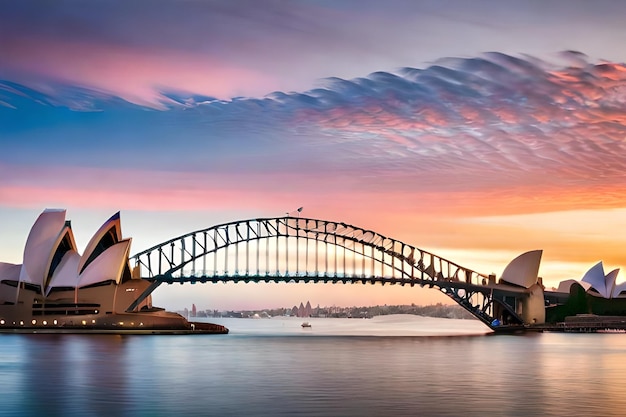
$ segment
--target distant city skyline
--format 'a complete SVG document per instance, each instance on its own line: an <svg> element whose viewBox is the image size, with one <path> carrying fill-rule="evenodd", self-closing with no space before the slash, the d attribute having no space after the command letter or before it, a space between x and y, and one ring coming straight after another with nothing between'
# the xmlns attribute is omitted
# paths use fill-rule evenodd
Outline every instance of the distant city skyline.
<svg viewBox="0 0 626 417"><path fill-rule="evenodd" d="M458 304L451 305L439 303L427 305L418 305L414 304L406 305L345 306L313 306L307 314L305 307L301 302L303 314L298 314L299 306L290 307L265 308L248 310L228 310L204 309L200 308L194 313L194 303L191 309L186 307L178 312L185 317L205 317L209 318L218 317L252 318L252 319L282 317L306 318L310 317L321 318L371 318L383 315L409 314L433 317L463 319L476 319L473 315ZM308 306L311 303L307 301Z"/></svg>
<svg viewBox="0 0 626 417"><path fill-rule="evenodd" d="M607 1L421 1L193 1L162 0L156 8L143 2L85 1L46 2L27 1L0 3L0 261L19 263L30 226L44 208L67 208L81 250L102 221L121 210L124 237L132 237L131 254L191 231L234 220L278 216L303 208L299 216L339 221L369 229L424 249L485 274L500 274L511 259L528 250L544 249L540 275L548 288L565 279L578 279L601 259L609 270L626 267L626 238L620 231L626 224L626 103L626 29L623 24L626 3ZM449 301L445 295L427 288L318 284L163 285L154 293L155 303L176 311L192 303L234 310L289 304L289 299L310 298L326 305L425 304ZM622 271L616 282L626 281Z"/></svg>

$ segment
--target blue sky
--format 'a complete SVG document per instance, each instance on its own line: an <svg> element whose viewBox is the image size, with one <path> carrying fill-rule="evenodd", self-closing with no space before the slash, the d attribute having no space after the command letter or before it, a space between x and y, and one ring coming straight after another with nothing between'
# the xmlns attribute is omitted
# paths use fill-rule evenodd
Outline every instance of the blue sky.
<svg viewBox="0 0 626 417"><path fill-rule="evenodd" d="M304 205L307 217L337 220L379 231L486 273L502 271L509 260L525 250L544 248L543 279L554 286L562 279L579 278L599 259L613 268L625 265L622 236L615 232L623 222L625 173L626 31L623 26L626 4L612 1L442 1L154 1L104 1L28 2L0 3L0 204L1 260L18 263L30 225L45 207L67 207L80 247L109 215L121 209L125 235L134 237L132 253L187 232L230 220L279 215ZM208 285L199 290L185 287L160 289L154 301L174 309L194 303L216 308L292 305L314 292L313 304L357 304L442 301L441 296L425 290L404 291L332 287L332 291L275 286L259 289Z"/></svg>

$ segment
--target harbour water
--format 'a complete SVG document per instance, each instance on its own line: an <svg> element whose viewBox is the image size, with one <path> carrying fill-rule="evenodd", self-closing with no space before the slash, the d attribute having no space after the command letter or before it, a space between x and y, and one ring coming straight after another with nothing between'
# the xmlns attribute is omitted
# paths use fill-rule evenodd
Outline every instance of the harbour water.
<svg viewBox="0 0 626 417"><path fill-rule="evenodd" d="M626 334L570 334L554 333L488 336L486 327L476 321L425 318L412 316L385 316L371 319L310 319L311 328L301 328L302 319L292 318L248 319L210 319L231 328L229 335L157 336L68 335L0 335L0 416L411 416L570 416L575 415L622 416L626 407Z"/></svg>

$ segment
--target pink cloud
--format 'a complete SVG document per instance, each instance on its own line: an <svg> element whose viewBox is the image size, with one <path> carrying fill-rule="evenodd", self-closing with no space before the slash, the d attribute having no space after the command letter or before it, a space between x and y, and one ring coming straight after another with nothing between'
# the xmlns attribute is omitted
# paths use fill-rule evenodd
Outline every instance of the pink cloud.
<svg viewBox="0 0 626 417"><path fill-rule="evenodd" d="M3 44L3 51L13 58L5 64L5 68L22 73L39 75L115 94L134 103L155 105L161 98L157 91L161 89L172 89L213 96L217 98L226 99L243 94L265 94L278 84L277 80L248 68L239 67L207 55L189 53L172 50L147 50L125 46L89 43L22 38L9 40Z"/></svg>
<svg viewBox="0 0 626 417"><path fill-rule="evenodd" d="M317 183L318 179L307 179L301 176L287 178L270 174L258 176L255 182L241 178L207 180L204 176L191 173L143 172L128 171L110 172L106 181L94 182L94 178L104 178L106 170L65 168L61 176L76 177L81 181L60 183L49 180L44 183L30 183L24 179L0 186L0 199L5 207L40 210L46 207L65 207L71 210L161 212L186 212L193 216L215 213L227 221L251 217L279 216L300 206L305 206L302 216L340 221L373 230L457 261L447 250L496 251L519 252L537 247L544 248L556 260L579 262L602 257L610 262L619 264L625 260L619 249L619 240L607 235L603 239L581 237L573 241L570 236L517 225L494 225L464 221L476 217L499 216L579 209L593 210L626 206L626 199L620 187L588 188L553 188L542 186L512 187L506 190L487 190L411 192L389 188L354 189L326 188ZM472 262L463 265L488 273L493 266ZM147 234L137 237L154 245L164 239L150 240L151 231L143 231Z"/></svg>

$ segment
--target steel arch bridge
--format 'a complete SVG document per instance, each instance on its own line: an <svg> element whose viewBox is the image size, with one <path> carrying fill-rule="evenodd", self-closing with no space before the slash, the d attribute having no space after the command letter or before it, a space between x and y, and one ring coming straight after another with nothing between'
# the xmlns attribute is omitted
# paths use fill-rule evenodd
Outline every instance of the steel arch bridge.
<svg viewBox="0 0 626 417"><path fill-rule="evenodd" d="M128 311L133 310L162 283L273 282L309 282L365 284L418 285L437 289L451 298L490 328L495 329L494 320L506 317L506 323L516 326L522 325L523 321L516 308L517 300L524 295L524 289L495 283L495 277L484 275L429 252L369 230L338 222L307 218L286 216L273 218L261 218L236 221L199 230L171 239L134 255L130 259L141 278L151 281L151 285L129 306Z"/></svg>

